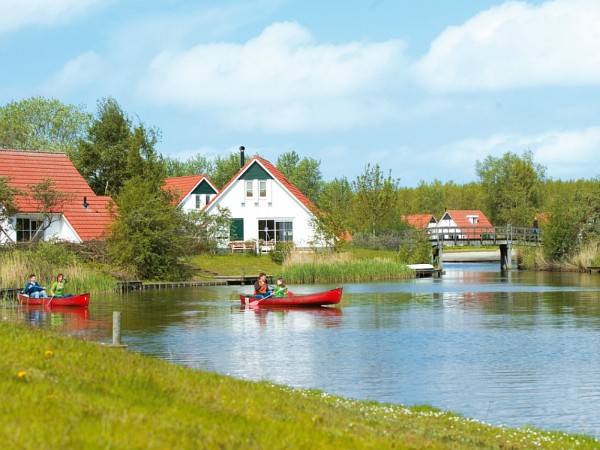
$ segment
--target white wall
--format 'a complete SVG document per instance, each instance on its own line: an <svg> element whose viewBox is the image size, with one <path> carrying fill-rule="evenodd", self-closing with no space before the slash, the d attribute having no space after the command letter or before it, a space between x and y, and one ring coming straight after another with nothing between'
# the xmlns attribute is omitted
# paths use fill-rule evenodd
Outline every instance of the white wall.
<svg viewBox="0 0 600 450"><path fill-rule="evenodd" d="M255 184L255 198L245 198L245 180L237 180L230 186L228 190L219 200L219 206L229 208L232 218L244 218L244 240L258 239L258 220L271 220L292 222L294 242L297 247L308 247L314 235L310 222L313 216L304 206L275 180L270 178L267 182L267 194L265 198L258 198L258 180L253 180ZM216 205L212 206L208 213L216 213Z"/></svg>
<svg viewBox="0 0 600 450"><path fill-rule="evenodd" d="M61 215L60 219L52 223L50 227L44 231L44 240L57 239L70 242L81 243L81 241L65 218L65 217ZM16 241L16 217L9 218L9 223L4 222L2 225L4 230L6 230L10 240L3 234L5 233L0 234L0 244L3 244ZM20 213L19 217L35 219L40 217L33 214L25 215Z"/></svg>
<svg viewBox="0 0 600 450"><path fill-rule="evenodd" d="M188 194L183 200L180 204L183 212L197 211L203 209L206 205L206 195L209 195L209 202L214 198L216 194L200 194L200 203L199 208L196 208L196 194Z"/></svg>

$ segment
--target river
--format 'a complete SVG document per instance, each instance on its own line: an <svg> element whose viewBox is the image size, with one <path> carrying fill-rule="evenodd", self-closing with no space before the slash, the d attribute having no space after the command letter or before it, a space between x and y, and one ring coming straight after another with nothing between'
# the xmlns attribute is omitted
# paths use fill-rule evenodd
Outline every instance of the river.
<svg viewBox="0 0 600 450"><path fill-rule="evenodd" d="M600 275L514 271L501 273L497 264L446 264L442 278L423 278L389 282L344 284L344 295L338 308L271 310L254 310L241 307L236 299L240 286L183 288L118 295L93 295L89 310L30 310L4 306L3 317L102 342L112 342L112 311L122 312L122 340L129 350L151 355L173 363L250 380L266 380L299 388L314 388L345 397L410 405L427 404L487 423L515 427L530 425L543 429L582 433L600 438ZM296 293L318 292L334 285L292 286Z"/></svg>

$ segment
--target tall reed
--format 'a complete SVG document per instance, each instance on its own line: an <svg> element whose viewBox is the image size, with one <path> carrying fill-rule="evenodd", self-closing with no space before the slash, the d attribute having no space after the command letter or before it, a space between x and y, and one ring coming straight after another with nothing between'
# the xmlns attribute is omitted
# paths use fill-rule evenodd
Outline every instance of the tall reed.
<svg viewBox="0 0 600 450"><path fill-rule="evenodd" d="M349 254L313 254L306 254L295 253L283 264L281 276L288 282L306 284L315 283L352 282L398 279L410 277L414 274L406 265L389 258L355 259Z"/></svg>
<svg viewBox="0 0 600 450"><path fill-rule="evenodd" d="M48 255L46 251L41 252L33 250L15 250L0 252L0 287L7 288L22 288L29 279L29 274L36 274L39 284L45 287L49 290L51 285L55 280L58 273L62 273L67 279L66 292L72 293L91 292L109 292L115 290L115 280L111 277L100 272L86 265L69 253L57 255Z"/></svg>

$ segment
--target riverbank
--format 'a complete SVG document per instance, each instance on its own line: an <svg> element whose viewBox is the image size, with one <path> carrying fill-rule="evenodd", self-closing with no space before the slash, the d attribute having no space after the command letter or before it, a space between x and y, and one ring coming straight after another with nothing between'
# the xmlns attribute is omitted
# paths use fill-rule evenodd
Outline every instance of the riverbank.
<svg viewBox="0 0 600 450"><path fill-rule="evenodd" d="M455 449L598 448L599 442L588 437L523 429L509 429L491 426L428 407L406 407L345 399L314 390L295 390L265 382L256 383L189 369L126 351L83 341L20 325L13 325L3 322L0 326L0 347L3 355L0 376L0 390L12 393L3 399L0 437L7 448L125 449L134 448L156 449L171 448L356 448Z"/></svg>

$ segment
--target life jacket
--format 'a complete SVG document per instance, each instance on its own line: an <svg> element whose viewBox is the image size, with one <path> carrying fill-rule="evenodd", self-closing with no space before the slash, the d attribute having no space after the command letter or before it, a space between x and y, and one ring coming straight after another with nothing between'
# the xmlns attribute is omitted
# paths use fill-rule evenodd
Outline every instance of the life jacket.
<svg viewBox="0 0 600 450"><path fill-rule="evenodd" d="M261 280L260 280L257 281L258 287L258 289L256 289L256 284L255 287L254 295L262 295L266 293L267 291L267 283L266 283Z"/></svg>

